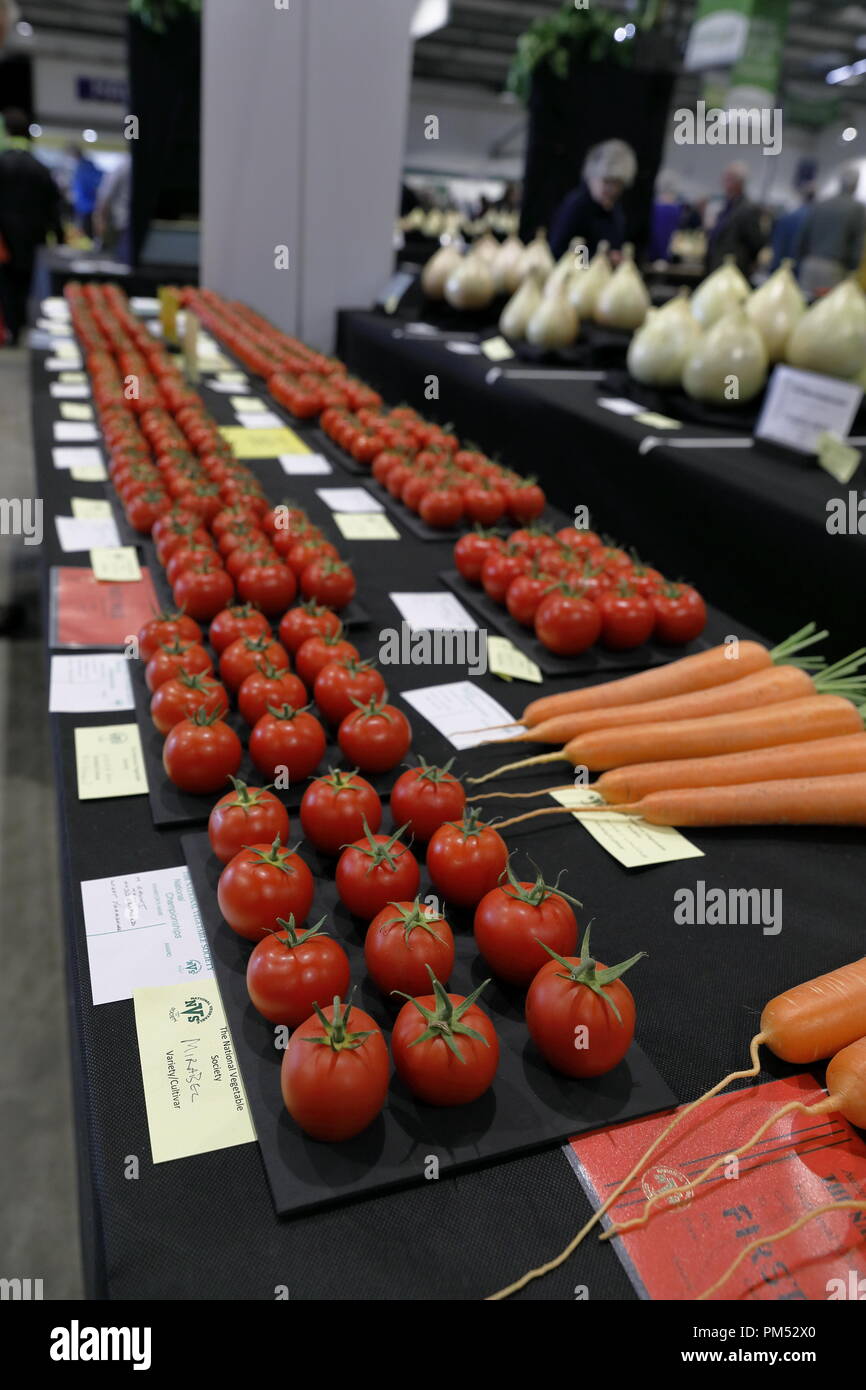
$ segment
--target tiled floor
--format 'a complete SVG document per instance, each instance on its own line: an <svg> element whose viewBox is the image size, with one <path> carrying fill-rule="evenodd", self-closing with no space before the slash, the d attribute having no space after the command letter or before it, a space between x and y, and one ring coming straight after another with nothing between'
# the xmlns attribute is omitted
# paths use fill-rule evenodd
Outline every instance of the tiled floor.
<svg viewBox="0 0 866 1390"><path fill-rule="evenodd" d="M50 756L39 599L39 548L25 547L21 538L0 534L0 606L20 602L25 612L12 636L0 635L0 1056L4 1057L0 1075L0 1277L41 1279L46 1300L82 1297L65 992L52 761ZM0 498L31 498L34 492L26 351L0 349Z"/></svg>

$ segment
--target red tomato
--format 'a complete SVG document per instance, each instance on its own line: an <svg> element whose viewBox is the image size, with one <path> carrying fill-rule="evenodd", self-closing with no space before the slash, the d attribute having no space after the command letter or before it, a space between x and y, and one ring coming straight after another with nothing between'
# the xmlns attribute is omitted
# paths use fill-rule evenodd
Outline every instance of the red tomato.
<svg viewBox="0 0 866 1390"><path fill-rule="evenodd" d="M602 621L601 643L611 650L623 650L632 649L645 643L652 634L655 622L655 615L652 602L628 586L623 585L602 595L597 602Z"/></svg>
<svg viewBox="0 0 866 1390"><path fill-rule="evenodd" d="M589 599L578 595L574 590L561 586L543 598L536 612L534 628L538 638L547 649L559 655L568 656L576 655L586 650L598 640L602 627L601 615L596 604Z"/></svg>
<svg viewBox="0 0 866 1390"><path fill-rule="evenodd" d="M162 684L174 677L182 670L192 674L212 674L213 666L206 649L198 642L187 642L175 640L170 643L162 645L146 663L145 678L148 689L153 692Z"/></svg>
<svg viewBox="0 0 866 1390"><path fill-rule="evenodd" d="M454 967L455 951L453 933L447 921L435 910L421 906L419 898L413 901L398 901L388 904L370 921L365 940L365 960L368 972L379 989L385 994L400 992L410 996L422 994L429 986L428 966L437 978L446 983Z"/></svg>
<svg viewBox="0 0 866 1390"><path fill-rule="evenodd" d="M375 834L381 824L382 808L380 798L370 783L356 773L335 769L325 776L316 779L305 790L300 807L301 822L305 837L322 853L335 855L362 835L365 823Z"/></svg>
<svg viewBox="0 0 866 1390"><path fill-rule="evenodd" d="M206 542L189 543L174 550L165 566L167 582L173 587L183 572L188 569L193 568L199 563L203 561L217 568L222 568L221 562L215 551L209 536Z"/></svg>
<svg viewBox="0 0 866 1390"><path fill-rule="evenodd" d="M261 671L268 665L281 669L288 669L290 664L288 654L280 643L273 640L269 633L260 637L238 637L223 650L219 661L220 676L227 688L233 692L237 691L247 676L256 671Z"/></svg>
<svg viewBox="0 0 866 1390"><path fill-rule="evenodd" d="M334 633L323 635L317 635L307 638L295 651L295 663L298 673L308 689L314 688L316 678L321 670L330 662L350 659L361 660L357 647L342 636L342 628L340 624Z"/></svg>
<svg viewBox="0 0 866 1390"><path fill-rule="evenodd" d="M168 733L163 749L163 765L171 781L182 791L201 794L214 792L222 788L229 777L236 774L240 765L243 749L236 733L224 721L199 709L194 715L179 722Z"/></svg>
<svg viewBox="0 0 866 1390"><path fill-rule="evenodd" d="M492 551L504 549L505 543L501 536L494 533L477 530L462 536L455 544L454 553L455 564L462 577L472 584L480 584L483 562Z"/></svg>
<svg viewBox="0 0 866 1390"><path fill-rule="evenodd" d="M271 637L271 630L269 622L262 612L251 604L239 604L226 608L216 615L209 627L208 638L210 644L219 655L237 638L247 636L262 636Z"/></svg>
<svg viewBox="0 0 866 1390"><path fill-rule="evenodd" d="M327 558L313 560L306 566L301 575L301 589L305 598L313 598L338 612L346 607L355 595L357 586L353 572L344 561Z"/></svg>
<svg viewBox="0 0 866 1390"><path fill-rule="evenodd" d="M308 638L317 635L333 635L339 632L341 627L340 620L334 612L313 600L309 600L301 605L288 610L281 619L278 632L279 639L291 654L295 654Z"/></svg>
<svg viewBox="0 0 866 1390"><path fill-rule="evenodd" d="M666 583L665 579L661 572L636 560L633 564L631 572L628 577L630 583L636 591L651 600L660 587Z"/></svg>
<svg viewBox="0 0 866 1390"><path fill-rule="evenodd" d="M233 778L233 789L218 800L211 811L208 823L208 834L213 852L225 865L245 846L251 844L272 843L275 839L287 843L290 831L290 819L284 804L268 789L249 786L241 780Z"/></svg>
<svg viewBox="0 0 866 1390"><path fill-rule="evenodd" d="M550 957L540 943L544 942L562 955L572 954L578 947L578 931L576 919L566 897L544 882L542 875L538 875L534 883L516 879L508 862L506 866L507 883L493 889L482 898L475 911L474 932L479 951L498 977L513 984L527 985Z"/></svg>
<svg viewBox="0 0 866 1390"><path fill-rule="evenodd" d="M345 996L350 986L350 967L347 955L339 943L321 930L324 919L304 931L298 931L291 917L288 922L280 922L280 930L261 939L249 956L246 974L248 993L255 1008L270 1022L296 1028L308 1018L317 1003L322 1007L336 996Z"/></svg>
<svg viewBox="0 0 866 1390"><path fill-rule="evenodd" d="M395 1067L400 1078L417 1097L430 1105L445 1106L468 1104L480 1097L492 1084L499 1061L499 1041L491 1019L474 1003L485 986L481 986L468 997L447 993L437 978L432 978L434 993L409 1000L398 1014L391 1036L391 1044Z"/></svg>
<svg viewBox="0 0 866 1390"><path fill-rule="evenodd" d="M466 798L462 784L450 772L453 758L442 768L429 764L420 757L420 766L405 771L396 781L391 792L390 802L393 816L396 821L407 824L411 835L427 842L436 830L447 821L458 820L463 814Z"/></svg>
<svg viewBox="0 0 866 1390"><path fill-rule="evenodd" d="M192 716L199 708L223 718L229 707L228 696L222 684L208 675L190 674L181 668L175 676L160 684L154 692L150 707L151 718L158 731L165 736L179 721Z"/></svg>
<svg viewBox="0 0 866 1390"><path fill-rule="evenodd" d="M285 769L290 783L302 781L314 772L325 753L326 739L322 725L313 715L303 709L296 709L289 705L284 705L262 715L253 728L249 740L249 754L256 767L270 779L274 779L281 769Z"/></svg>
<svg viewBox="0 0 866 1390"><path fill-rule="evenodd" d="M655 638L667 644L678 645L692 641L702 633L706 624L706 606L700 594L693 588L687 585L673 584L662 586L651 598L655 619Z"/></svg>
<svg viewBox="0 0 866 1390"><path fill-rule="evenodd" d="M388 696L382 673L368 661L360 661L352 657L330 662L321 669L314 683L313 696L315 703L331 724L338 725L360 704L368 704L373 698L384 699Z"/></svg>
<svg viewBox="0 0 866 1390"><path fill-rule="evenodd" d="M341 900L352 914L368 922L390 902L415 898L420 884L420 873L417 861L409 848L400 841L402 826L389 837L375 834L365 825L363 836L343 850L336 868L336 885Z"/></svg>
<svg viewBox="0 0 866 1390"><path fill-rule="evenodd" d="M496 602L503 603L508 588L513 580L527 569L527 556L525 551L509 546L507 548L492 550L483 561L480 574L482 587L487 595Z"/></svg>
<svg viewBox="0 0 866 1390"><path fill-rule="evenodd" d="M255 604L268 617L275 618L286 610L294 599L297 589L296 578L287 564L261 556L255 558L242 570L237 579L237 590L241 598Z"/></svg>
<svg viewBox="0 0 866 1390"><path fill-rule="evenodd" d="M368 1127L383 1109L389 1082L388 1049L381 1031L371 1016L337 1000L297 1027L284 1054L281 1070L281 1087L284 1104L296 1123L312 1138L332 1143L350 1139Z"/></svg>
<svg viewBox="0 0 866 1390"><path fill-rule="evenodd" d="M339 553L336 547L322 537L296 537L290 546L282 548L285 561L291 569L296 578L300 577L307 565L318 559L339 559Z"/></svg>
<svg viewBox="0 0 866 1390"><path fill-rule="evenodd" d="M471 521L489 527L502 519L506 510L506 498L504 492L483 482L471 484L463 493L463 500L466 517Z"/></svg>
<svg viewBox="0 0 866 1390"><path fill-rule="evenodd" d="M272 707L287 705L300 709L306 705L308 693L299 678L284 668L277 668L267 663L262 670L254 671L244 679L237 692L238 708L246 723L252 727Z"/></svg>
<svg viewBox="0 0 866 1390"><path fill-rule="evenodd" d="M459 823L445 823L434 832L427 849L427 867L433 884L446 899L459 906L475 906L485 894L495 887L506 867L508 852L504 841L493 828L482 823L477 808L470 808Z"/></svg>
<svg viewBox="0 0 866 1390"><path fill-rule="evenodd" d="M464 512L463 498L455 488L447 487L437 487L428 491L421 500L418 513L427 524L437 529L447 529L456 525L462 517Z"/></svg>
<svg viewBox="0 0 866 1390"><path fill-rule="evenodd" d="M234 585L228 573L216 563L203 560L193 567L182 571L172 589L174 601L196 620L208 623L219 611L230 603L234 596Z"/></svg>
<svg viewBox="0 0 866 1390"><path fill-rule="evenodd" d="M225 561L225 566L232 579L236 582L243 571L258 561L264 561L268 563L278 563L276 552L264 538L254 538L243 541L230 551Z"/></svg>
<svg viewBox="0 0 866 1390"><path fill-rule="evenodd" d="M546 499L542 488L531 478L530 478L514 484L507 491L506 498L508 511L515 520L521 523L532 521L541 515L544 510Z"/></svg>
<svg viewBox="0 0 866 1390"><path fill-rule="evenodd" d="M533 1040L547 1062L556 1070L573 1077L590 1077L604 1074L619 1064L630 1047L634 1036L636 1012L632 993L619 977L647 953L640 952L618 966L608 969L590 957L588 928L578 956L560 957L556 953L536 974L528 990L525 1007L527 1027Z"/></svg>
<svg viewBox="0 0 866 1390"><path fill-rule="evenodd" d="M410 747L412 736L411 726L401 711L393 706L373 698L364 707L357 708L341 722L337 735L339 746L348 760L363 772L378 773L389 771L401 761Z"/></svg>
<svg viewBox="0 0 866 1390"><path fill-rule="evenodd" d="M280 929L280 921L293 917L297 925L302 925L311 908L314 892L314 881L308 866L294 851L280 846L279 837L270 844L260 843L245 846L229 861L220 874L217 896L221 913L230 927L246 939L257 941Z"/></svg>
<svg viewBox="0 0 866 1390"><path fill-rule="evenodd" d="M505 597L505 604L510 616L522 625L532 630L538 608L554 582L550 573L539 572L535 564L532 570L518 575L509 584Z"/></svg>

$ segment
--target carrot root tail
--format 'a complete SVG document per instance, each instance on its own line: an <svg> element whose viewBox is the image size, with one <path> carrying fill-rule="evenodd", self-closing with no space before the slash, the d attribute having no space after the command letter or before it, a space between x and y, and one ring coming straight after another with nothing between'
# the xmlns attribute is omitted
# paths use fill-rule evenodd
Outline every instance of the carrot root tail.
<svg viewBox="0 0 866 1390"><path fill-rule="evenodd" d="M757 1033L750 1042L750 1056L751 1066L746 1070L732 1072L699 1098L681 1110L677 1111L671 1121L636 1162L630 1171L615 1190L593 1214L562 1252L547 1263L524 1274L520 1279L489 1296L486 1301L500 1301L519 1291L534 1279L542 1277L562 1265L579 1246L587 1234L592 1230L640 1172L648 1159L655 1153L675 1127L699 1105L713 1097L735 1080L757 1076L760 1070L759 1048L768 1039L765 1033Z"/></svg>
<svg viewBox="0 0 866 1390"><path fill-rule="evenodd" d="M477 785L498 777L506 772L530 766L545 764L549 762L566 760L560 752L535 756L515 762L502 765L496 769L479 777L465 779L468 783Z"/></svg>
<svg viewBox="0 0 866 1390"><path fill-rule="evenodd" d="M835 1210L853 1210L866 1212L866 1200L844 1199L840 1201L827 1203L812 1209L782 1230L769 1235L763 1234L740 1251L735 1259L722 1276L712 1285L697 1297L696 1301L705 1301L724 1286L742 1262L754 1251L762 1245L779 1241L794 1233L817 1216L828 1214Z"/></svg>

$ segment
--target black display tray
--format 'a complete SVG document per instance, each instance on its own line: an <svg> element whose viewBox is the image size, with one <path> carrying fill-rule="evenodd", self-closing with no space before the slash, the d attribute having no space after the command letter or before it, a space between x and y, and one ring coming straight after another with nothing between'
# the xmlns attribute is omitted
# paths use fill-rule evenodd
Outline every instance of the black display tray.
<svg viewBox="0 0 866 1390"><path fill-rule="evenodd" d="M652 641L629 651L610 651L596 645L578 656L565 658L548 651L531 631L512 618L505 607L491 600L482 588L471 585L456 570L441 571L439 577L462 601L474 608L487 624L508 639L536 663L545 676L586 675L610 671L630 671L667 663L707 648L723 640L728 630L710 613L704 633L693 642L682 646L666 646Z"/></svg>
<svg viewBox="0 0 866 1390"><path fill-rule="evenodd" d="M154 726L149 713L151 694L146 685L144 666L140 661L131 664L131 676L138 724L148 785L149 800L153 821L156 826L187 826L205 823L217 797L216 793L199 794L187 793L175 787L166 774L162 760L164 738ZM238 735L245 749L237 776L252 785L263 785L263 775L251 761L247 748L249 727L235 708L226 715L226 721ZM323 773L333 766L349 767L340 747L330 738L317 772ZM307 778L278 793L289 809L297 809L309 782ZM384 774L364 774L383 799L389 795L391 786L399 774L399 770Z"/></svg>
<svg viewBox="0 0 866 1390"><path fill-rule="evenodd" d="M499 1070L490 1091L469 1106L438 1108L417 1102L393 1073L385 1110L367 1130L349 1141L331 1145L307 1139L283 1107L280 1086L281 1052L275 1047L274 1027L256 1013L247 996L245 970L251 946L223 923L215 891L221 866L212 854L206 834L184 834L182 844L196 895L276 1211L283 1216L425 1181L431 1156L438 1158L440 1172L475 1166L562 1142L576 1134L670 1108L677 1099L637 1045L612 1073L589 1081L570 1080L551 1071L534 1048L523 1023L523 992L491 981L479 1002L496 1025L501 1047ZM316 897L309 921L327 914L331 929L349 955L357 1006L369 1012L383 1027L387 1037L399 1006L384 1000L366 974L363 953L364 928L338 902L332 869L305 847L302 852L317 878ZM469 994L488 974L475 949L468 916L448 912L456 938L456 962L450 985L454 993Z"/></svg>

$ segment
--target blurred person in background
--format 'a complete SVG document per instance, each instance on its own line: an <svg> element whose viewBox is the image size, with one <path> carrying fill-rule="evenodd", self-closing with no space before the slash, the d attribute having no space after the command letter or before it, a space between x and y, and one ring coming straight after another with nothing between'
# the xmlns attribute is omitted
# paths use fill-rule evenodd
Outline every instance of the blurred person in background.
<svg viewBox="0 0 866 1390"><path fill-rule="evenodd" d="M114 168L103 178L98 190L93 216L93 233L104 249L111 252L126 265L130 258L129 234L131 195L132 167L131 155L125 153Z"/></svg>
<svg viewBox="0 0 866 1390"><path fill-rule="evenodd" d="M70 194L75 220L80 229L90 238L93 234L93 216L99 187L102 180L102 173L93 161L86 156L79 146L72 143L67 146L66 152L72 162L72 170L70 184Z"/></svg>
<svg viewBox="0 0 866 1390"><path fill-rule="evenodd" d="M772 255L771 271L777 269L783 260L787 259L797 263L799 243L802 227L815 197L815 188L813 182L802 184L798 191L801 199L800 205L783 213L775 221L771 237Z"/></svg>
<svg viewBox="0 0 866 1390"><path fill-rule="evenodd" d="M810 207L802 223L796 249L801 287L809 295L819 290L832 288L860 265L866 229L866 212L855 196L859 180L857 168L847 168L840 175L838 194Z"/></svg>
<svg viewBox="0 0 866 1390"><path fill-rule="evenodd" d="M63 240L60 192L48 169L31 154L29 144L29 119L23 111L10 108L4 114L8 142L0 154L0 300L7 340L12 345L16 344L27 320L27 307L37 248L53 233L59 241Z"/></svg>
<svg viewBox="0 0 866 1390"><path fill-rule="evenodd" d="M725 201L708 237L706 264L707 273L716 269L728 254L733 256L737 265L747 278L753 270L756 259L766 240L762 227L760 208L746 197L747 170L743 164L735 163L725 167L722 178L722 187Z"/></svg>
<svg viewBox="0 0 866 1390"><path fill-rule="evenodd" d="M651 215L650 240L648 250L648 257L651 262L659 260L668 260L671 239L674 233L682 226L686 208L679 196L675 181L671 175L662 174L657 181Z"/></svg>
<svg viewBox="0 0 866 1390"><path fill-rule="evenodd" d="M633 182L637 172L637 160L631 147L621 139L611 139L592 148L588 153L579 185L565 196L553 216L549 236L551 251L556 258L563 255L574 237L583 237L590 256L594 255L600 241L607 241L612 249L620 250L626 237L625 217L620 201L623 193Z"/></svg>

